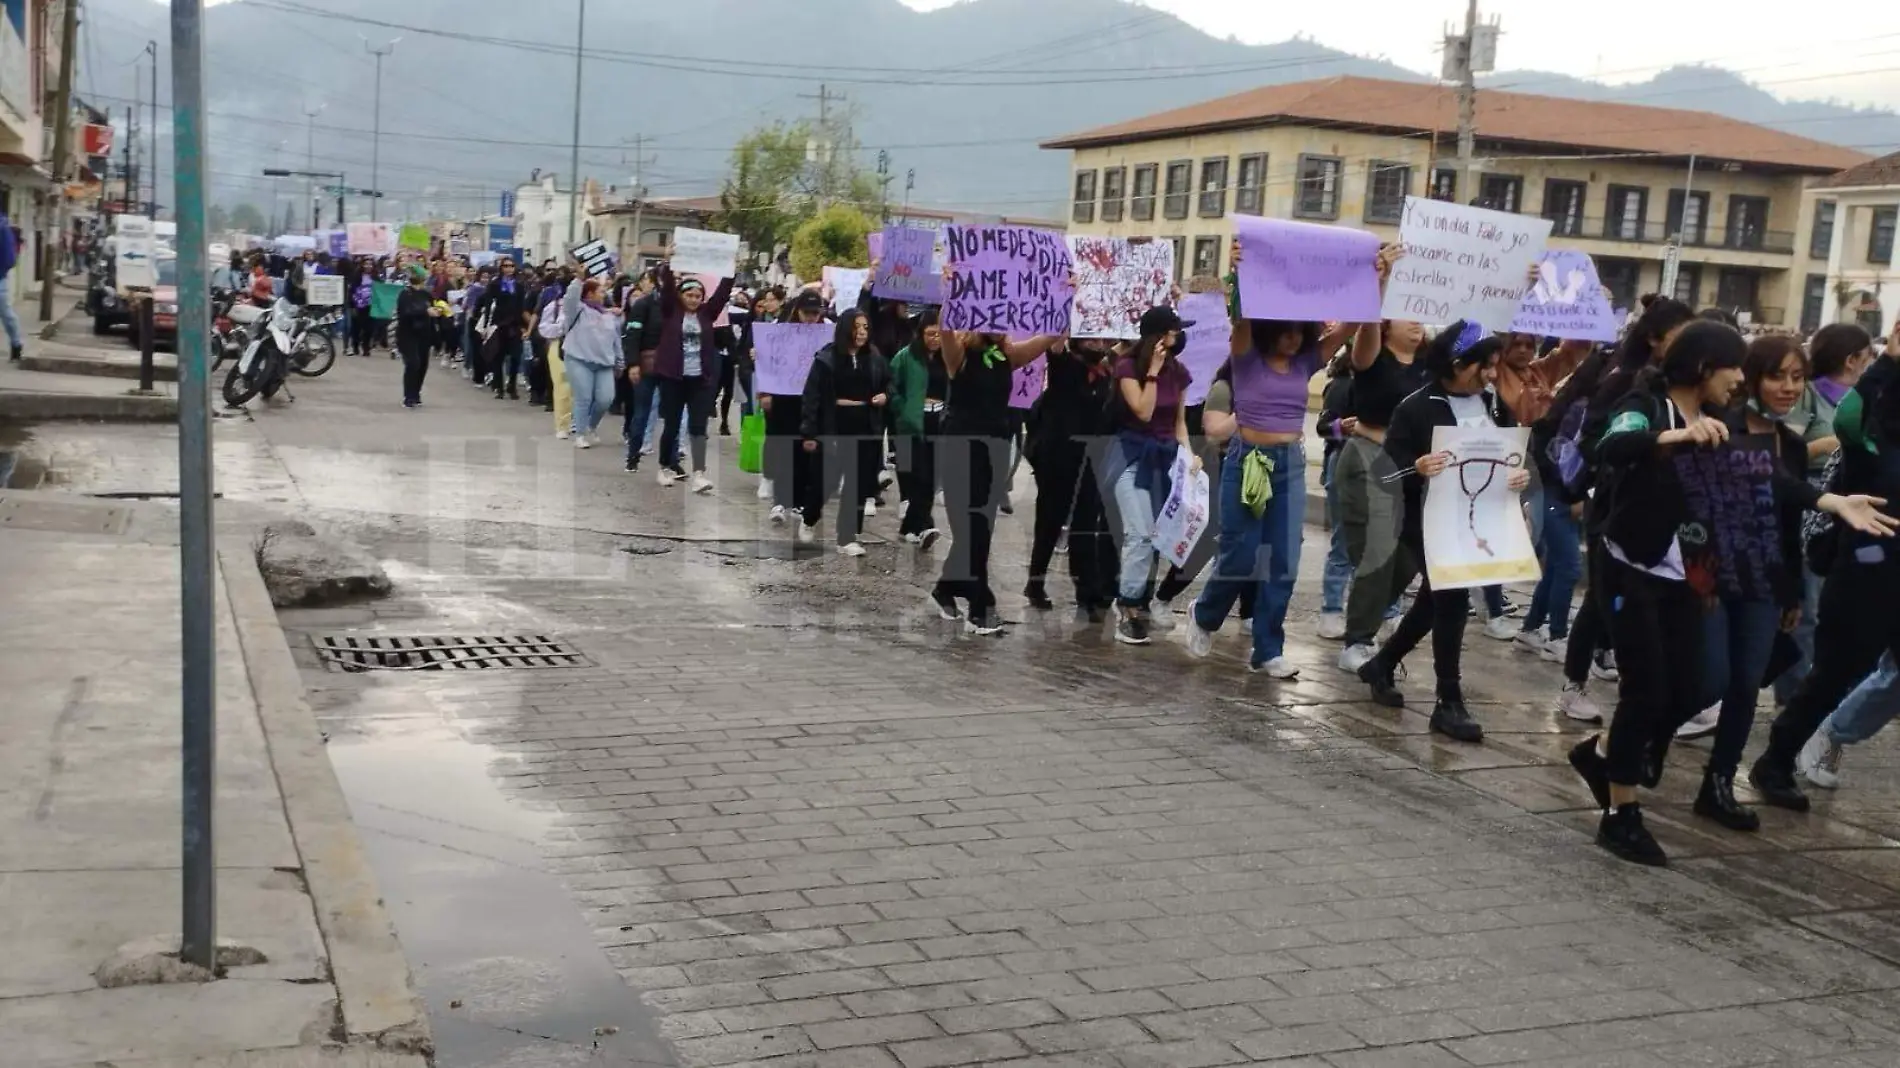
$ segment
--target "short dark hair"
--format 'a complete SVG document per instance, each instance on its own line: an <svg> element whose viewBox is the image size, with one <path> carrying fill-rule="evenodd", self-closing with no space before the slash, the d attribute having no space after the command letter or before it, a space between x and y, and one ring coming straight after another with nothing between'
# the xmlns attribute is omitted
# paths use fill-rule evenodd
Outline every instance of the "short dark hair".
<svg viewBox="0 0 1900 1068"><path fill-rule="evenodd" d="M1809 361L1798 340L1792 336L1771 334L1758 337L1749 343L1743 365L1747 394L1750 398L1758 396L1761 381L1784 364L1788 356L1793 355L1799 360L1803 374L1808 374L1810 369Z"/></svg>
<svg viewBox="0 0 1900 1068"><path fill-rule="evenodd" d="M1697 318L1722 323L1733 328L1739 328L1739 319L1728 310L1717 307L1707 307L1697 313Z"/></svg>
<svg viewBox="0 0 1900 1068"><path fill-rule="evenodd" d="M1494 360L1503 350L1503 338L1499 335L1487 335L1460 353L1457 349L1458 340L1467 328L1467 323L1462 320L1451 324L1428 341L1421 353L1423 365L1436 379L1443 380L1455 376L1462 367Z"/></svg>
<svg viewBox="0 0 1900 1068"><path fill-rule="evenodd" d="M1817 378L1834 376L1842 372L1851 358L1870 348L1873 342L1869 332L1855 323L1835 323L1823 327L1815 333L1809 344L1812 375Z"/></svg>
<svg viewBox="0 0 1900 1068"><path fill-rule="evenodd" d="M1698 320L1687 324L1670 346L1660 366L1647 369L1638 378L1657 393L1671 388L1701 385L1715 370L1744 367L1748 349L1747 343L1735 328L1714 320Z"/></svg>

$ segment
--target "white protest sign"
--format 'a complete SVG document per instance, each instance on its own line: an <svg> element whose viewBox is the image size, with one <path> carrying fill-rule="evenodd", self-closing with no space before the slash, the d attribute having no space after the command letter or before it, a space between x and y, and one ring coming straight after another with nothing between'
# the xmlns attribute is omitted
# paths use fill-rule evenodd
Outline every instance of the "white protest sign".
<svg viewBox="0 0 1900 1068"><path fill-rule="evenodd" d="M1145 311L1168 302L1174 275L1174 245L1168 241L1133 242L1122 238L1091 236L1068 237L1076 280L1075 303L1070 334L1076 338L1138 339L1138 322Z"/></svg>
<svg viewBox="0 0 1900 1068"><path fill-rule="evenodd" d="M592 278L609 273L613 267L613 255L604 240L597 239L577 246L570 250L570 254L582 264L586 277Z"/></svg>
<svg viewBox="0 0 1900 1068"><path fill-rule="evenodd" d="M1528 428L1464 427L1436 427L1433 432L1432 451L1450 453L1450 466L1427 482L1422 521L1428 579L1434 590L1476 587L1537 579L1541 574L1519 493L1508 488L1510 472L1526 466L1529 434Z"/></svg>
<svg viewBox="0 0 1900 1068"><path fill-rule="evenodd" d="M155 253L156 249L155 229L151 219L141 216L120 215L116 217L115 228L116 248L114 266L116 283L121 288L153 288L156 283Z"/></svg>
<svg viewBox="0 0 1900 1068"><path fill-rule="evenodd" d="M334 275L313 275L306 278L306 301L309 306L322 307L335 307L344 304L344 281L342 277Z"/></svg>
<svg viewBox="0 0 1900 1068"><path fill-rule="evenodd" d="M1154 543L1162 557L1178 567L1186 567L1188 557L1208 526L1211 498L1210 480L1206 472L1192 470L1192 454L1186 447L1180 447L1171 468L1172 487L1156 519Z"/></svg>
<svg viewBox="0 0 1900 1068"><path fill-rule="evenodd" d="M841 315L858 305L860 297L869 277L869 270L827 266L822 271L823 282L833 288L832 308L835 313Z"/></svg>
<svg viewBox="0 0 1900 1068"><path fill-rule="evenodd" d="M1553 226L1551 220L1407 196L1401 224L1401 242L1406 253L1393 266L1382 306L1382 317L1444 325L1459 319L1474 321L1494 332L1508 331L1529 287L1529 267L1540 259Z"/></svg>
<svg viewBox="0 0 1900 1068"><path fill-rule="evenodd" d="M352 256L366 255L376 257L395 255L396 248L395 234L390 224L377 222L351 222L346 225L348 254Z"/></svg>
<svg viewBox="0 0 1900 1068"><path fill-rule="evenodd" d="M681 227L674 230L670 262L675 275L705 274L724 279L735 276L740 239L738 235L713 232Z"/></svg>

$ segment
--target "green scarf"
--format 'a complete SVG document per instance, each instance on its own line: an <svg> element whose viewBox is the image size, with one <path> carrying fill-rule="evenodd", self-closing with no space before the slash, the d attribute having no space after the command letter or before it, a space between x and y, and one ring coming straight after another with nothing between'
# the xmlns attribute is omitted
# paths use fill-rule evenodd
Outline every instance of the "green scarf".
<svg viewBox="0 0 1900 1068"><path fill-rule="evenodd" d="M1275 467L1273 459L1264 452L1257 450L1248 450L1241 461L1241 501L1256 519L1262 517L1273 494L1271 479Z"/></svg>

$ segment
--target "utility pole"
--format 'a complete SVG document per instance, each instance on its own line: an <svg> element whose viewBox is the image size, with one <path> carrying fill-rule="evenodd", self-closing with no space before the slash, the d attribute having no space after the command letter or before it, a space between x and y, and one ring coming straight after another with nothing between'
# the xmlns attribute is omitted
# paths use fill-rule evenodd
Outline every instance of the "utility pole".
<svg viewBox="0 0 1900 1068"><path fill-rule="evenodd" d="M888 225L890 219L888 208L888 193L889 187L894 178L890 171L891 157L887 150L879 150L877 160L877 173L879 177L879 195L880 223Z"/></svg>
<svg viewBox="0 0 1900 1068"><path fill-rule="evenodd" d="M365 49L376 58L376 73L374 102L374 125L372 159L372 189L380 189L379 166L380 144L380 106L383 58L392 54L400 38L396 38L380 49L370 46L367 40L364 41ZM379 198L371 197L371 221L377 221ZM339 207L338 227L344 226Z"/></svg>
<svg viewBox="0 0 1900 1068"><path fill-rule="evenodd" d="M55 109L55 143L53 161L53 182L59 191L54 220L59 233L66 234L65 208L66 204L65 186L71 151L71 99L75 60L75 46L78 24L77 12L79 0L65 0L62 29L61 62ZM45 323L53 318L54 286L59 267L54 264L42 272L40 302L40 320ZM56 252L58 245L55 241L52 245Z"/></svg>
<svg viewBox="0 0 1900 1068"><path fill-rule="evenodd" d="M152 191L146 215L155 219L157 214L156 203L159 179L158 148L157 94L158 74L158 48L155 40L148 40L147 51L153 64L150 75L151 95L150 101L151 171L151 183Z"/></svg>
<svg viewBox="0 0 1900 1068"><path fill-rule="evenodd" d="M830 104L834 97L828 90L828 85L821 83L819 94L799 94L799 99L817 100L819 104L818 138L815 144L808 146L808 162L816 162L819 208L829 207L833 184L832 160L835 154L835 149L830 112Z"/></svg>
<svg viewBox="0 0 1900 1068"><path fill-rule="evenodd" d="M644 151L644 134L637 134L631 139L634 149L632 161L630 197L634 206L633 266L644 269L642 260L644 245L643 235L644 203L648 192L641 178L650 161ZM623 162L627 161L623 151Z"/></svg>
<svg viewBox="0 0 1900 1068"><path fill-rule="evenodd" d="M1659 292L1663 297L1675 298L1683 246L1689 243L1690 231L1688 221L1688 214L1695 203L1693 186L1697 156L1693 151L1689 157L1682 207L1674 232L1667 236L1660 281ZM1698 207L1696 221L1697 238L1699 244L1700 232L1707 226ZM1693 306L1696 296L1692 294L1688 302Z"/></svg>
<svg viewBox="0 0 1900 1068"><path fill-rule="evenodd" d="M216 867L214 822L216 731L214 500L207 352L210 332L207 235L202 22L204 0L171 0L178 281L178 376L182 679L182 960L216 971Z"/></svg>
<svg viewBox="0 0 1900 1068"><path fill-rule="evenodd" d="M307 119L307 158L306 173L314 172L314 118L327 108L327 103L321 103L313 110L306 108L304 112ZM320 228L320 208L315 191L314 178L306 178L306 201L311 207L311 232Z"/></svg>
<svg viewBox="0 0 1900 1068"><path fill-rule="evenodd" d="M908 205L915 184L916 174L915 167L907 170L902 211L902 220L904 224L908 224Z"/></svg>
<svg viewBox="0 0 1900 1068"><path fill-rule="evenodd" d="M576 242L580 196L579 154L580 148L584 57L583 52L587 0L578 0L577 33L575 55L575 77L573 115L573 129L570 174L570 186L569 223L567 233L567 245L571 248Z"/></svg>
<svg viewBox="0 0 1900 1068"><path fill-rule="evenodd" d="M1442 78L1455 83L1459 110L1458 141L1458 171L1464 187L1459 199L1474 204L1478 201L1478 165L1475 154L1477 90L1474 76L1495 69L1498 22L1480 23L1477 0L1468 0L1464 31L1460 34L1447 33L1444 38L1445 60Z"/></svg>

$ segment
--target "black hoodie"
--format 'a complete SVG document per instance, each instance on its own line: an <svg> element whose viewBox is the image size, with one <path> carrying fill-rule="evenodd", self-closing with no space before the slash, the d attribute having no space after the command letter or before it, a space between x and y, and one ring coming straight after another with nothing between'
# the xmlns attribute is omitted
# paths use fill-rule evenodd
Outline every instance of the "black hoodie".
<svg viewBox="0 0 1900 1068"><path fill-rule="evenodd" d="M828 343L816 356L805 383L801 408L800 436L807 439L817 439L839 434L837 415L836 362L838 358L834 345ZM856 357L864 365L859 369L870 378L866 399L881 394L888 394L890 386L890 371L888 362L873 345L867 345ZM877 426L882 424L881 411L871 417Z"/></svg>

